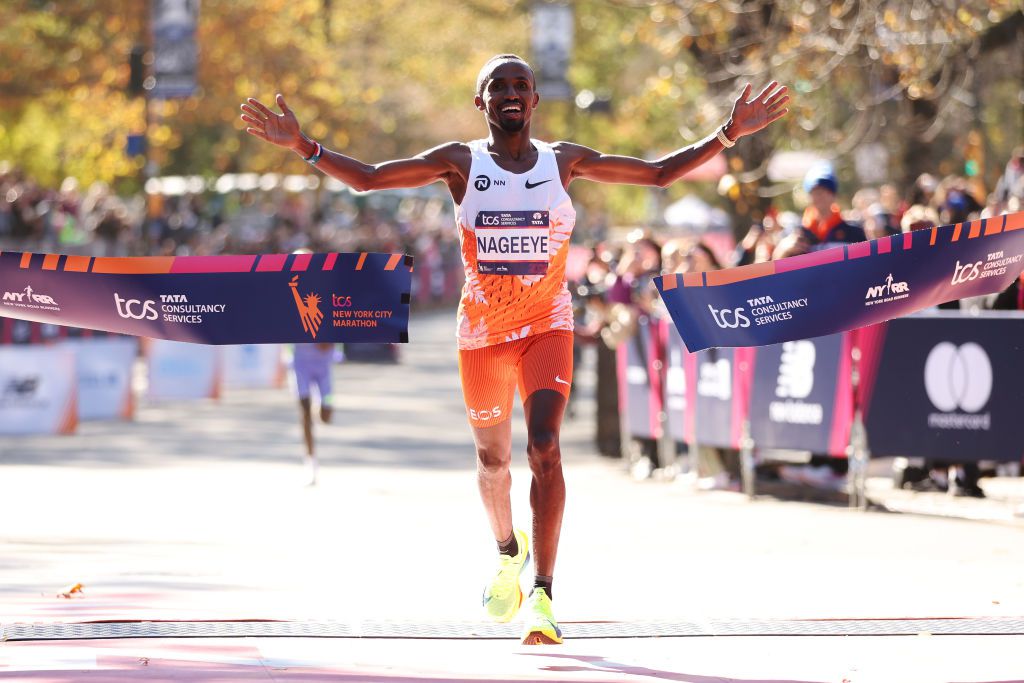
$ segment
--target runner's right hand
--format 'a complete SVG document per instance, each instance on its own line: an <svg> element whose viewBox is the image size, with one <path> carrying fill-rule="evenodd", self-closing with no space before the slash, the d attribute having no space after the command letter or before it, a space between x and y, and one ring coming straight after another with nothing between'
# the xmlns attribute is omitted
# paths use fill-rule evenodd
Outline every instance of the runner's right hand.
<svg viewBox="0 0 1024 683"><path fill-rule="evenodd" d="M242 113L241 118L247 125L246 132L276 145L290 149L296 148L302 140L301 130L295 114L288 108L282 95L278 94L275 99L283 114L278 115L255 98L248 98L247 102L241 105Z"/></svg>

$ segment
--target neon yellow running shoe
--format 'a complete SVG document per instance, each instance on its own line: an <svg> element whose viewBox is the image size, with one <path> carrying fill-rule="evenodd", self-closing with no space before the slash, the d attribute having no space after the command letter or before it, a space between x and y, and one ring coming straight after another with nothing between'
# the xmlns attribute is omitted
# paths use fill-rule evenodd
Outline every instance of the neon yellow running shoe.
<svg viewBox="0 0 1024 683"><path fill-rule="evenodd" d="M529 558L529 543L526 534L519 530L514 530L519 552L514 556L500 554L498 571L483 593L483 606L492 619L499 622L508 622L515 616L523 601L523 595L519 580L520 574Z"/></svg>
<svg viewBox="0 0 1024 683"><path fill-rule="evenodd" d="M551 601L544 588L534 588L528 600L526 610L522 644L529 645L562 644L562 633L555 620L552 611Z"/></svg>

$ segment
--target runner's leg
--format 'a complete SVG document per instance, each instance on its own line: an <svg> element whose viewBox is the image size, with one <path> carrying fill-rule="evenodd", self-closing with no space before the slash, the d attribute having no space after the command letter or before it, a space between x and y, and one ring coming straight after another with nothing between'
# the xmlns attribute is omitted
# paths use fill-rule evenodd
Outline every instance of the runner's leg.
<svg viewBox="0 0 1024 683"><path fill-rule="evenodd" d="M510 471L511 453L511 422L507 419L500 424L483 428L473 427L473 433L477 455L477 479L479 492L495 539L499 543L508 539L512 532L512 516L510 499L511 479Z"/></svg>
<svg viewBox="0 0 1024 683"><path fill-rule="evenodd" d="M314 454L314 447L312 425L311 391L315 373L308 363L296 354L296 358L293 362L293 370L300 407L300 420L302 426L307 458L312 458Z"/></svg>
<svg viewBox="0 0 1024 683"><path fill-rule="evenodd" d="M554 569L565 502L565 485L562 467L559 440L560 427L566 403L566 397L558 392L550 390L538 390L528 397L525 404L528 432L528 458L532 476L530 499L533 516L533 547L536 575L552 578Z"/></svg>
<svg viewBox="0 0 1024 683"><path fill-rule="evenodd" d="M489 347L459 352L459 365L468 417L472 428L477 454L478 488L499 552L496 572L484 588L482 599L484 610L492 620L508 623L518 612L524 596L519 578L528 557L529 541L523 532L513 530L510 496L511 430L510 416L515 387L517 361L522 347L522 343L512 342Z"/></svg>
<svg viewBox="0 0 1024 683"><path fill-rule="evenodd" d="M320 403L320 417L322 422L326 424L330 423L332 418L332 397L333 391L332 368L332 363L328 363L317 378L317 384Z"/></svg>
<svg viewBox="0 0 1024 683"><path fill-rule="evenodd" d="M311 400L309 396L299 399L304 440L306 447L306 454L308 458L314 457L314 447L312 427Z"/></svg>
<svg viewBox="0 0 1024 683"><path fill-rule="evenodd" d="M511 424L509 420L515 388L515 374L518 346L515 342L471 350L459 350L459 367L467 413L472 429L477 454L478 488L496 543L505 542L512 533L512 521L510 497L511 477L509 468L511 461Z"/></svg>
<svg viewBox="0 0 1024 683"><path fill-rule="evenodd" d="M572 333L567 331L552 331L532 338L520 364L519 383L520 395L524 397L528 434L527 454L532 476L530 499L533 512L533 545L535 573L542 577L552 577L556 559L565 502L565 489L560 450L560 429L573 375Z"/></svg>

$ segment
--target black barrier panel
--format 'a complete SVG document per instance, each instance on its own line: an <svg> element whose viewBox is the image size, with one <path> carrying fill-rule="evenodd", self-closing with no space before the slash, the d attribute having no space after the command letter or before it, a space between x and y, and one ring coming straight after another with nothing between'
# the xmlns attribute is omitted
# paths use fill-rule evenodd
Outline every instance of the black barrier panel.
<svg viewBox="0 0 1024 683"><path fill-rule="evenodd" d="M809 340L787 342L758 349L753 382L750 415L751 436L758 447L803 450L824 454L829 452L831 431L836 393L836 382L842 348L842 334L837 334Z"/></svg>
<svg viewBox="0 0 1024 683"><path fill-rule="evenodd" d="M732 447L734 384L733 379L736 359L735 348L713 348L698 353L696 363L696 438L699 445L727 448Z"/></svg>
<svg viewBox="0 0 1024 683"><path fill-rule="evenodd" d="M627 432L631 437L644 438L658 438L657 419L652 400L654 390L651 369L652 338L655 332L648 318L644 317L638 321L636 333L622 343L618 350L619 360L620 399L625 403L620 409L624 412Z"/></svg>
<svg viewBox="0 0 1024 683"><path fill-rule="evenodd" d="M1024 451L1024 314L985 315L981 316L936 315L893 320L889 323L877 378L868 409L866 423L872 456L912 456L959 462L986 460L1018 461Z"/></svg>
<svg viewBox="0 0 1024 683"><path fill-rule="evenodd" d="M685 412L687 408L687 387L684 360L687 352L678 331L673 324L668 324L665 348L665 407L668 432L675 442L685 442Z"/></svg>

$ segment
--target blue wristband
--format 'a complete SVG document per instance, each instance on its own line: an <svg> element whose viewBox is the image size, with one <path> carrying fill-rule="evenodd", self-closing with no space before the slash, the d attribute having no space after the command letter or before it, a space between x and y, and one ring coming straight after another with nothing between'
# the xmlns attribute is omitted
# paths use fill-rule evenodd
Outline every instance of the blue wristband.
<svg viewBox="0 0 1024 683"><path fill-rule="evenodd" d="M314 142L314 150L310 157L304 158L304 161L312 165L316 165L319 161L321 157L323 150L322 145L318 142Z"/></svg>

